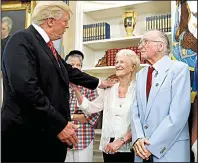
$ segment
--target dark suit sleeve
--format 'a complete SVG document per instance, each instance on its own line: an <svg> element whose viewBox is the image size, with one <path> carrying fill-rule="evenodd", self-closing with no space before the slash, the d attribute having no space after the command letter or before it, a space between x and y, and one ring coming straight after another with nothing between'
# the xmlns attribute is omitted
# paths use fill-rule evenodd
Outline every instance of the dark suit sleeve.
<svg viewBox="0 0 198 163"><path fill-rule="evenodd" d="M17 45L16 44L16 40L14 40L9 43L9 48L7 48L7 52L5 57L3 61L6 69L5 70L7 74L9 83L11 88L13 92L19 95L25 99L29 101L30 105L31 103L34 107L36 111L43 119L43 121L48 122L49 131L54 135L56 135L62 131L67 124L67 120L58 112L55 109L50 103L48 99L44 94L38 84L38 80L37 76L36 69L38 65L36 65L36 59L34 54L28 46L21 43ZM35 116L35 120L36 122L36 118Z"/></svg>
<svg viewBox="0 0 198 163"><path fill-rule="evenodd" d="M72 83L77 84L75 85L80 85L89 89L92 89L93 90L97 88L99 81L99 79L89 75L83 72L76 68L71 68L73 67L69 64L67 64L61 57L62 62L65 66L68 72L69 77L69 81Z"/></svg>

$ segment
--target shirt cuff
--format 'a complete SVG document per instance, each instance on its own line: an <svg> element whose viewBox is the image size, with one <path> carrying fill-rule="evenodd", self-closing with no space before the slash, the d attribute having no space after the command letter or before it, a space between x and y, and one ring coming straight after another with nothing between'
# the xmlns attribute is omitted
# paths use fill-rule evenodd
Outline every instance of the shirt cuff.
<svg viewBox="0 0 198 163"><path fill-rule="evenodd" d="M87 112L87 109L89 105L89 100L83 96L83 100L81 104L80 106L79 104L80 109L86 114L90 114L91 113Z"/></svg>
<svg viewBox="0 0 198 163"><path fill-rule="evenodd" d="M195 153L197 153L197 140L196 140L193 145L192 147L192 151Z"/></svg>
<svg viewBox="0 0 198 163"><path fill-rule="evenodd" d="M98 86L96 87L99 87L100 86L102 81L99 79Z"/></svg>

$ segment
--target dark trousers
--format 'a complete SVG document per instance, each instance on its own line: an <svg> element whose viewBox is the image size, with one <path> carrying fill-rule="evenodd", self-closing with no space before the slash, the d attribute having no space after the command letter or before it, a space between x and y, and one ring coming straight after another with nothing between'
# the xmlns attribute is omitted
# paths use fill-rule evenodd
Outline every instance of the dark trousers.
<svg viewBox="0 0 198 163"><path fill-rule="evenodd" d="M104 152L103 151L103 156L104 162L134 162L134 152L118 152L114 154L107 154ZM114 140L114 138L111 138L110 142L113 142Z"/></svg>
<svg viewBox="0 0 198 163"><path fill-rule="evenodd" d="M43 137L42 135L38 135L38 137L34 136L35 137L28 135L27 137L24 133L24 135L19 135L15 134L15 138L14 136L2 135L1 140L1 161L4 162L26 162L24 163L33 162L64 162L66 155L67 151L67 147L57 142L60 140L56 139L49 139L49 137Z"/></svg>
<svg viewBox="0 0 198 163"><path fill-rule="evenodd" d="M103 156L104 162L134 162L134 153L130 152L118 152L114 154L107 154L103 152Z"/></svg>

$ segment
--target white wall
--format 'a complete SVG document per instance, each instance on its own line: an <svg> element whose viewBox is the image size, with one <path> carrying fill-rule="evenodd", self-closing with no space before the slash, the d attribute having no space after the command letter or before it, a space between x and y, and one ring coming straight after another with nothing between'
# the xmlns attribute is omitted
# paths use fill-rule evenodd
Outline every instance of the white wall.
<svg viewBox="0 0 198 163"><path fill-rule="evenodd" d="M69 5L73 13L69 22L70 27L69 28L65 33L63 37L64 49L65 55L67 55L70 51L74 49L75 41L75 28L76 22L75 24L76 14L76 1L71 1L70 0Z"/></svg>

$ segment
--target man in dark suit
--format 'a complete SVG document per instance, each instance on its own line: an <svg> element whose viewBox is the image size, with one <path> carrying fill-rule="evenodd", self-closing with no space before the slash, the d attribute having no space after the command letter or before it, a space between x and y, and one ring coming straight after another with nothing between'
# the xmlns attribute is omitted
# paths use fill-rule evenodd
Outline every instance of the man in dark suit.
<svg viewBox="0 0 198 163"><path fill-rule="evenodd" d="M78 141L75 132L76 126L71 123L69 104L69 82L86 87L90 89L94 89L98 86L101 88L106 88L113 85L106 81L102 81L83 72L75 68L73 68L62 59L57 53L53 45L52 41L62 38L65 31L69 26L68 22L70 18L71 10L63 1L40 1L37 5L32 15L32 24L29 28L12 35L8 42L4 52L2 70L3 75L4 93L1 115L1 136L2 162L7 161L11 162L15 161L19 162L23 161L28 162L62 162L65 160L67 147L76 144Z"/></svg>

